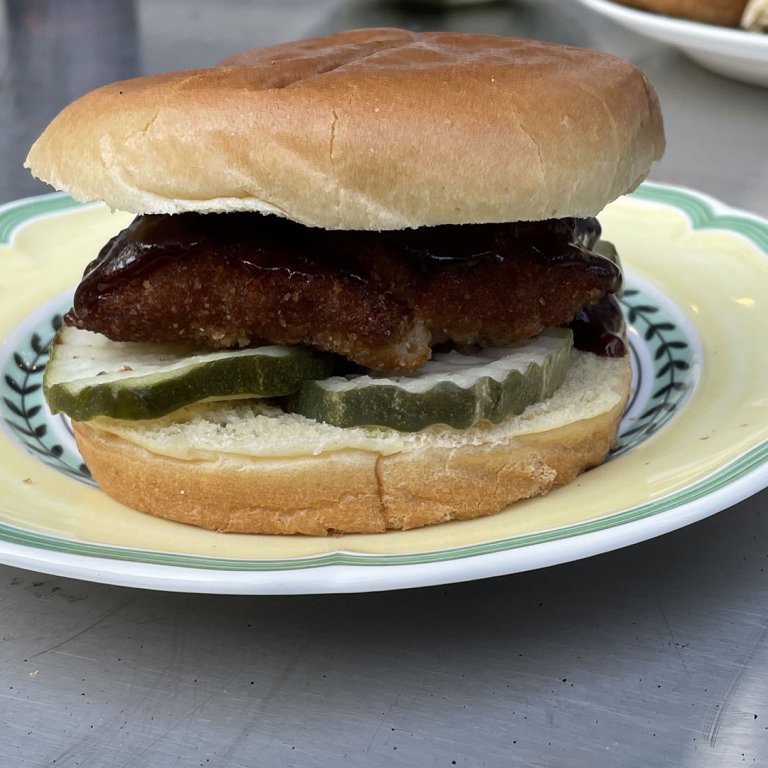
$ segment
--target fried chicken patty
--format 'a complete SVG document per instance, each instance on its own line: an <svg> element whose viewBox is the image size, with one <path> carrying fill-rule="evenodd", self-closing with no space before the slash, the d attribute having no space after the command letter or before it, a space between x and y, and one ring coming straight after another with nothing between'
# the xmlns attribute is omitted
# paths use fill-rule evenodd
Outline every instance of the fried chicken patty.
<svg viewBox="0 0 768 768"><path fill-rule="evenodd" d="M308 228L279 217L247 213L142 215L109 242L87 269L66 322L120 341L190 342L205 348L244 346L255 343L305 344L343 356L363 366L380 371L410 371L427 361L433 344L450 340L460 344L503 345L531 338L546 327L567 323L583 307L618 289L621 271L612 261L591 251L601 232L596 219L564 219L506 224L452 225L389 232L333 231Z"/></svg>

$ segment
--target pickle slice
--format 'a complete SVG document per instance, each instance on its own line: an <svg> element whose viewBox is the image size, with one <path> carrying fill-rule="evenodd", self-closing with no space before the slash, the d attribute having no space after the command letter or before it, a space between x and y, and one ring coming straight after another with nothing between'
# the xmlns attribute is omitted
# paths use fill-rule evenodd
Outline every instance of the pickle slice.
<svg viewBox="0 0 768 768"><path fill-rule="evenodd" d="M304 348L275 345L200 353L178 345L111 341L101 334L63 326L55 338L44 376L44 392L52 413L63 412L79 422L102 416L131 420L158 418L191 403L207 399L230 399L238 397L268 397L285 396L297 390L306 378L325 378L335 372L336 358Z"/></svg>
<svg viewBox="0 0 768 768"><path fill-rule="evenodd" d="M526 407L549 397L563 382L570 363L573 336L569 329L549 329L525 345L485 349L475 354L463 354L456 351L438 353L414 375L393 377L362 375L335 376L327 379L306 381L296 393L287 399L286 408L310 418L341 427L366 426L383 426L406 432L415 432L436 423L464 429L482 422L498 423L509 416L521 413Z"/></svg>

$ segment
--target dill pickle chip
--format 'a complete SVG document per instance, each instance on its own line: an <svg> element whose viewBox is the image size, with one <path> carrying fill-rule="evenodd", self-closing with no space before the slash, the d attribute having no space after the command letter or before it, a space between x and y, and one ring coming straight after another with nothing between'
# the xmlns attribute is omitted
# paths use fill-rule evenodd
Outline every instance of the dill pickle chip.
<svg viewBox="0 0 768 768"><path fill-rule="evenodd" d="M567 329L549 329L524 345L484 349L472 355L456 351L437 353L413 375L389 376L355 375L335 376L322 380L307 380L294 395L286 399L286 409L316 420L341 427L366 426L383 426L406 432L414 432L435 424L466 428L484 422L497 423L550 396L562 383L569 368L573 334Z"/></svg>
<svg viewBox="0 0 768 768"><path fill-rule="evenodd" d="M54 340L44 376L44 392L51 411L65 413L75 420L85 421L101 416L130 420L158 418L191 403L208 399L230 399L238 397L272 397L285 396L298 389L305 379L322 378L332 374L336 365L334 357L303 348L273 345L241 349L200 352L177 345L112 341L99 334L63 325Z"/></svg>

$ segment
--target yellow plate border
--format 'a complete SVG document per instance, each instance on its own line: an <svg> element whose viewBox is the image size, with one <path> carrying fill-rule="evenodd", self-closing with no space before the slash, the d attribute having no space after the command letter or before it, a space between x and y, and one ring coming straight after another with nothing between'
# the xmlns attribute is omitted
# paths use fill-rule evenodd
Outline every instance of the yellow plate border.
<svg viewBox="0 0 768 768"><path fill-rule="evenodd" d="M359 591L416 586L483 577L540 567L620 547L669 531L721 510L768 485L768 362L755 352L768 322L768 222L690 190L647 182L632 195L615 202L600 216L607 237L617 243L627 271L670 299L701 341L701 376L687 404L657 435L567 487L489 518L414 531L330 539L222 535L150 518L117 505L99 492L41 465L5 433L0 433L0 454L5 458L0 474L5 498L0 507L0 561L48 572L132 586L214 592L267 593ZM110 214L100 206L77 206L60 194L11 203L0 209L0 247L0 342L4 343L31 312L71 287L96 247L127 221L125 214Z"/></svg>

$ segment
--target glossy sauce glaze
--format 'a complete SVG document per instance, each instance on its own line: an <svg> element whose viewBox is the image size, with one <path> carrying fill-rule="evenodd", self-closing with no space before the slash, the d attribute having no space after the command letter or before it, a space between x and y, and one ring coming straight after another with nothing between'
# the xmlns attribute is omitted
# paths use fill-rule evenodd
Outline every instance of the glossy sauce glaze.
<svg viewBox="0 0 768 768"><path fill-rule="evenodd" d="M593 304L581 308L569 325L573 332L575 348L606 357L622 357L627 354L626 323L618 301L615 295L611 294Z"/></svg>
<svg viewBox="0 0 768 768"><path fill-rule="evenodd" d="M472 281L482 269L500 267L509 272L533 264L537 273L561 275L572 269L594 281L609 295L621 288L621 272L611 259L591 250L600 238L600 226L596 219L568 219L500 224L447 225L409 230L377 232L311 229L282 218L251 213L147 215L137 217L126 229L110 240L86 270L66 322L77 324L110 298L127 281L152 282L153 275L169 263L199 257L219 261L250 276L279 272L292 283L310 286L334 275L341 281L364 283L407 303L427 293L421 286L457 279ZM578 347L607 356L624 355L621 312L616 302L602 299L579 312L574 327ZM492 299L503 305L503 294Z"/></svg>

